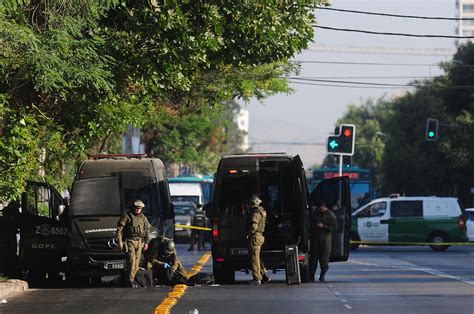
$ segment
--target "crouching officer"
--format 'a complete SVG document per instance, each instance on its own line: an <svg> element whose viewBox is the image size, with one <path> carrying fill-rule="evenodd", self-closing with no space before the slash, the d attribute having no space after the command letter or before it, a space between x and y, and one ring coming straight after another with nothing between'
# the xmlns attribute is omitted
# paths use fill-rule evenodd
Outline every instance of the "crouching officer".
<svg viewBox="0 0 474 314"><path fill-rule="evenodd" d="M147 263L147 269L152 270L154 278L158 284L170 285L181 284L179 283L187 284L189 277L187 272L178 259L175 248L175 243L173 240L160 236L158 236L150 241L148 251L144 253Z"/></svg>
<svg viewBox="0 0 474 314"><path fill-rule="evenodd" d="M323 202L319 207L313 210L311 214L310 239L311 250L310 255L310 280L314 281L317 268L319 262L321 268L319 281L325 282L325 275L329 268L329 261L332 245L332 234L337 228L337 220L335 215L332 211L328 209L327 205Z"/></svg>
<svg viewBox="0 0 474 314"><path fill-rule="evenodd" d="M249 246L250 260L253 279L249 284L259 285L270 281L271 279L266 274L266 269L260 257L261 248L264 243L264 238L263 233L265 229L266 213L265 209L259 205L263 202L255 195L250 198L248 204L250 208L248 223L248 233L247 237L249 240Z"/></svg>
<svg viewBox="0 0 474 314"><path fill-rule="evenodd" d="M147 218L142 212L142 211L145 206L143 202L137 199L133 203L133 209L121 216L117 225L117 238L119 247L126 252L127 262L125 285L129 286L133 286L133 282L138 271L142 248L146 251L148 248L148 244L150 237L150 225Z"/></svg>

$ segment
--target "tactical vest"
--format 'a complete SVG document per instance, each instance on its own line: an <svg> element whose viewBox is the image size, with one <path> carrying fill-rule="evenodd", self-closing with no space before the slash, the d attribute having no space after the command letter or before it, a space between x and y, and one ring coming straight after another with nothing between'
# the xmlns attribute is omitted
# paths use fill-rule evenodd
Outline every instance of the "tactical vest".
<svg viewBox="0 0 474 314"><path fill-rule="evenodd" d="M142 214L136 216L130 212L126 214L129 218L129 223L125 225L124 232L125 237L128 238L144 238L145 234L145 220L142 216L144 215Z"/></svg>
<svg viewBox="0 0 474 314"><path fill-rule="evenodd" d="M205 227L206 225L206 220L205 216L202 212L198 212L194 215L193 220L193 224L194 226Z"/></svg>
<svg viewBox="0 0 474 314"><path fill-rule="evenodd" d="M254 206L252 209L251 219L250 223L252 223L252 221L255 215L258 215L259 219L260 218L257 223L257 226L256 233L263 233L265 229L266 215L266 211L260 206L256 208Z"/></svg>

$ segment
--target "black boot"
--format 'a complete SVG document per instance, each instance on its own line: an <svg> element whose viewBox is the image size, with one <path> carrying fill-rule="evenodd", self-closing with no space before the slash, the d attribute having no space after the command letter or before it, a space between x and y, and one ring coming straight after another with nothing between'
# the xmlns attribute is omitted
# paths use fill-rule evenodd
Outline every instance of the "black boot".
<svg viewBox="0 0 474 314"><path fill-rule="evenodd" d="M319 279L320 282L325 282L325 275L326 271L321 271Z"/></svg>

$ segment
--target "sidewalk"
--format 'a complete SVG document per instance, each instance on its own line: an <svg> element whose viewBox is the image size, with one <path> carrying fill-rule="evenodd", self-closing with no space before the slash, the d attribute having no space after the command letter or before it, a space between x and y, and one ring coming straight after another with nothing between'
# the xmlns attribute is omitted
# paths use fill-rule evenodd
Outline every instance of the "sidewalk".
<svg viewBox="0 0 474 314"><path fill-rule="evenodd" d="M20 280L16 279L8 279L8 280L0 282L0 302L8 297L24 292L28 290L28 283L25 281Z"/></svg>

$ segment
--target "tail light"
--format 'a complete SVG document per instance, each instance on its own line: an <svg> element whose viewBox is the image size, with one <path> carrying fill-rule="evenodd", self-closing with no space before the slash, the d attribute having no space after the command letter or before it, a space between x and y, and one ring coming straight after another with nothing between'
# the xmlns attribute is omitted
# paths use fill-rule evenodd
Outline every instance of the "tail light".
<svg viewBox="0 0 474 314"><path fill-rule="evenodd" d="M465 224L465 220L463 216L461 214L458 218L458 225L459 229L460 229L464 230L466 225Z"/></svg>
<svg viewBox="0 0 474 314"><path fill-rule="evenodd" d="M212 234L213 238L217 238L219 235L218 227L219 223L219 222L218 218L214 218L213 220L212 229Z"/></svg>
<svg viewBox="0 0 474 314"><path fill-rule="evenodd" d="M298 259L300 262L303 261L304 261L304 255L300 255L299 254Z"/></svg>

